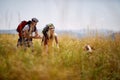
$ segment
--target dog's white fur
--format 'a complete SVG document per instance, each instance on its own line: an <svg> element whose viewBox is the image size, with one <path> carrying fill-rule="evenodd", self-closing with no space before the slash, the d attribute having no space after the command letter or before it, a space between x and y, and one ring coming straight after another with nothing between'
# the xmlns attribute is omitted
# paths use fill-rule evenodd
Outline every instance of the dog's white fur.
<svg viewBox="0 0 120 80"><path fill-rule="evenodd" d="M84 47L84 50L90 53L92 53L94 49L90 44L86 44Z"/></svg>

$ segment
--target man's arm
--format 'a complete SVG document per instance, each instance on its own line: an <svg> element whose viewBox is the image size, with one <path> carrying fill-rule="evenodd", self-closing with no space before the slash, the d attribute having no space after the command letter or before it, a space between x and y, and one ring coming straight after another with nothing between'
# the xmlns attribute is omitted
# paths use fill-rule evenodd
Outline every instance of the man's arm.
<svg viewBox="0 0 120 80"><path fill-rule="evenodd" d="M35 31L35 36L31 36L32 38L37 39L42 39L42 38L38 33L38 31Z"/></svg>

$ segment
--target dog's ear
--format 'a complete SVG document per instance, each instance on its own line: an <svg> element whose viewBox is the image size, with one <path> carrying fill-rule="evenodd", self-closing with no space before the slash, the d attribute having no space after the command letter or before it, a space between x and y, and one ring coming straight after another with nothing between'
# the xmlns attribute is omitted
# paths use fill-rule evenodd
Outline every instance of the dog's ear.
<svg viewBox="0 0 120 80"><path fill-rule="evenodd" d="M94 50L96 49L92 46L91 49Z"/></svg>
<svg viewBox="0 0 120 80"><path fill-rule="evenodd" d="M86 45L85 48L85 50L89 50L88 45Z"/></svg>

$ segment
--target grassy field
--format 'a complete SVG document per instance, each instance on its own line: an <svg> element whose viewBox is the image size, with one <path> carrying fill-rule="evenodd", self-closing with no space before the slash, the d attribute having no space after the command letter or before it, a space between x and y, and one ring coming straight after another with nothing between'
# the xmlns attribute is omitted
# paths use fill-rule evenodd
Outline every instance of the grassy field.
<svg viewBox="0 0 120 80"><path fill-rule="evenodd" d="M16 35L0 34L0 80L120 80L120 36L118 35L117 35L115 40L114 41L108 37L109 38L103 37L97 37L99 36L93 37L88 37L80 39L66 35L67 36L59 36L59 43L60 47L58 50L55 46L54 49L49 55L42 56L42 52L43 52L40 40L34 40L34 52L30 52L32 51L28 48L25 52L23 49L24 48L16 48L16 44L18 36ZM83 49L83 48L86 43L90 43L90 45L94 46L95 50L90 54Z"/></svg>

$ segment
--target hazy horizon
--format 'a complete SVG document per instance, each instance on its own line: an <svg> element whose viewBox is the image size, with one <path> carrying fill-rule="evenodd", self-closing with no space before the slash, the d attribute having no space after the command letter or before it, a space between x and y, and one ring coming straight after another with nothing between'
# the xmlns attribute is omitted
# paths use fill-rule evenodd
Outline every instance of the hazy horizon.
<svg viewBox="0 0 120 80"><path fill-rule="evenodd" d="M90 29L95 29L99 30L100 29L104 29L116 31L120 31L120 27L119 29L120 23L120 1L118 0L0 0L0 30L15 29L20 22L20 21L25 20L29 20L34 17L35 17L39 19L39 21L38 26L37 24L38 29L42 29L45 25L49 23L53 23L55 26L57 30L71 30Z"/></svg>

